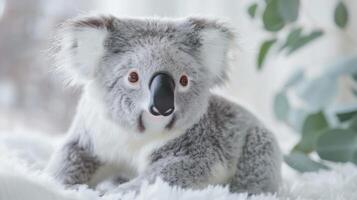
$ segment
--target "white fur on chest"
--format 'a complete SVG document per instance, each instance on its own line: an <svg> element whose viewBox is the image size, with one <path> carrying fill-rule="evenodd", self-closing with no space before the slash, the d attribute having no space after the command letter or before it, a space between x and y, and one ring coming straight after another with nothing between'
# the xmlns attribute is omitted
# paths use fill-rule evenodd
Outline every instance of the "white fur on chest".
<svg viewBox="0 0 357 200"><path fill-rule="evenodd" d="M138 133L125 130L108 119L104 113L104 109L102 104L92 98L83 98L79 107L82 120L84 120L84 125L89 128L88 134L89 133L93 147L94 153L103 161L107 163L112 164L131 169L137 173L139 173L145 170L150 162L150 156L155 149L157 149L165 144L171 139L178 136L181 133L175 132L150 132Z"/></svg>
<svg viewBox="0 0 357 200"><path fill-rule="evenodd" d="M160 147L166 143L171 137L159 133L158 136L152 137L148 137L138 138L127 136L133 133L127 133L120 129L109 129L108 127L104 127L102 132L96 132L92 133L94 151L103 161L111 163L117 165L125 165L122 167L129 168L133 168L138 173L144 171L147 167L150 161L150 156L154 150Z"/></svg>

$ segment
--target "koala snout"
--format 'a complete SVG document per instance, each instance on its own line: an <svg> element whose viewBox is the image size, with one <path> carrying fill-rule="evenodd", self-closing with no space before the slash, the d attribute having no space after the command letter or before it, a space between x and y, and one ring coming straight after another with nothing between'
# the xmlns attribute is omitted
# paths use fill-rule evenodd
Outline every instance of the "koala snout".
<svg viewBox="0 0 357 200"><path fill-rule="evenodd" d="M175 109L174 104L174 96L175 84L174 80L171 75L168 74L164 72L161 72L154 74L149 84L150 94L150 100L149 109L150 113L156 116L160 115L164 116L168 116L173 113Z"/></svg>

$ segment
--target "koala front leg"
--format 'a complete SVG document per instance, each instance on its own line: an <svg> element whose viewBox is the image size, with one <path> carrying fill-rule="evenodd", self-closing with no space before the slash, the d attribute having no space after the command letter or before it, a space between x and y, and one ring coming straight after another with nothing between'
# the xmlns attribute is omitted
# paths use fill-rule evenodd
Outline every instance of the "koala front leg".
<svg viewBox="0 0 357 200"><path fill-rule="evenodd" d="M78 184L82 184L88 182L100 165L99 161L91 152L89 147L81 143L79 138L74 139L70 139L54 153L48 166L47 167L46 171L50 174L57 180L66 185L70 186Z"/></svg>
<svg viewBox="0 0 357 200"><path fill-rule="evenodd" d="M208 181L210 177L213 164L212 160L204 159L191 158L187 156L182 157L171 157L162 159L152 164L144 173L140 175L136 178L128 182L121 185L116 189L111 192L120 192L124 193L133 191L138 193L143 182L147 182L150 184L155 182L156 178L160 178L172 186L178 186L184 188L198 188L206 186L209 184Z"/></svg>
<svg viewBox="0 0 357 200"><path fill-rule="evenodd" d="M237 164L237 171L230 185L230 190L233 192L247 192L250 194L257 194L265 192L273 193L278 191L278 189L281 179L280 169L281 167L281 157L279 148L272 134L264 128L254 127L248 130L244 143L240 157Z"/></svg>

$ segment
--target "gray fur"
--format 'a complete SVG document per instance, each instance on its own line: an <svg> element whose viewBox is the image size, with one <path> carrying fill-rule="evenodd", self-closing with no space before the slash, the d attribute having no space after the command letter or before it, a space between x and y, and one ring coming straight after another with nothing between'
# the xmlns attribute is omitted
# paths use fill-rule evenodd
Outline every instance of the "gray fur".
<svg viewBox="0 0 357 200"><path fill-rule="evenodd" d="M82 99L79 105L77 115L66 141L53 158L47 170L64 184L73 184L88 183L99 167L108 164L119 164L102 154L97 140L105 141L106 133L102 132L103 138L98 138L97 133L101 126L101 120L105 119L126 131L126 137L151 137L147 125L142 121L143 111L142 104L149 96L148 83L153 73L160 71L167 71L178 81L182 73L186 73L190 78L190 87L185 91L175 90L175 102L177 109L163 134L178 134L150 152L148 166L142 171L136 169L131 177L123 171L116 176L130 178L128 182L121 181L114 191L139 190L143 181L153 182L159 177L170 184L186 188L202 188L210 184L228 184L232 192L246 192L250 193L277 192L280 181L280 171L281 159L278 146L272 133L263 126L251 113L240 106L221 97L211 94L210 89L226 80L227 55L231 48L227 45L223 45L221 61L215 72L206 66L203 54L206 40L204 32L208 30L214 30L223 42L233 43L233 33L224 23L200 18L191 18L175 20L164 19L118 19L114 17L86 17L65 22L63 30L69 34L74 30L100 29L108 32L103 44L105 50L92 74L85 72L87 79ZM140 72L140 85L135 88L131 88L124 84L128 71L134 68ZM60 46L65 53L76 54L82 42L80 38L73 37L69 51ZM128 161L124 161L127 168L136 168ZM75 68L82 63L76 62L70 67ZM214 173L222 173L228 177L223 178ZM104 148L117 150L116 146ZM223 170L217 172L216 166Z"/></svg>
<svg viewBox="0 0 357 200"><path fill-rule="evenodd" d="M92 149L90 145L87 140L90 138L83 138L86 137L84 130L74 130L74 134L69 136L74 136L67 139L64 144L59 147L52 157L52 159L47 167L47 170L51 170L53 176L57 179L64 184L69 186L84 183L89 181L101 164L98 158L93 154Z"/></svg>

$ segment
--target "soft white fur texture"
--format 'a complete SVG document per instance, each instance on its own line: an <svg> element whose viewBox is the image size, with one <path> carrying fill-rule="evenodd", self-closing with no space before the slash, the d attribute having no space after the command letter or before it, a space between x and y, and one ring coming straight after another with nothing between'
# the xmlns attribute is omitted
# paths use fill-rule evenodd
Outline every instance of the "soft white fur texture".
<svg viewBox="0 0 357 200"><path fill-rule="evenodd" d="M357 167L352 164L340 164L332 166L332 171L322 171L314 173L307 173L300 175L292 175L284 177L284 183L278 195L261 195L248 197L247 194L233 194L229 193L227 188L216 186L211 186L203 190L185 190L168 186L167 184L158 179L154 185L143 185L140 193L137 197L132 193L123 195L117 194L107 195L100 197L98 192L91 189L84 185L78 186L77 190L66 189L58 184L45 174L42 171L55 145L60 142L61 138L52 138L46 135L34 134L19 134L9 133L5 134L0 132L0 200L73 200L93 200L97 199L110 200L118 199L131 200L176 200L180 199L185 200L198 200L202 199L207 200L271 200L284 199L313 200L317 199L330 200L352 200L357 198Z"/></svg>
<svg viewBox="0 0 357 200"><path fill-rule="evenodd" d="M201 32L202 40L202 44L203 44L201 53L204 66L206 66L211 73L219 79L221 78L225 69L227 58L227 52L229 52L230 48L233 43L233 39L226 33L221 32L220 30L214 29L208 29Z"/></svg>
<svg viewBox="0 0 357 200"><path fill-rule="evenodd" d="M68 28L64 29L58 33L58 41L56 41L61 47L59 51L56 55L55 60L59 71L63 71L68 81L74 84L77 83L81 84L91 79L95 70L95 66L98 65L100 59L104 53L104 41L107 36L108 32L103 28L99 28L83 27L81 28ZM74 49L73 45L77 46Z"/></svg>

